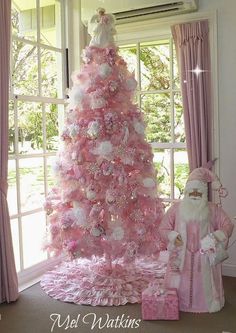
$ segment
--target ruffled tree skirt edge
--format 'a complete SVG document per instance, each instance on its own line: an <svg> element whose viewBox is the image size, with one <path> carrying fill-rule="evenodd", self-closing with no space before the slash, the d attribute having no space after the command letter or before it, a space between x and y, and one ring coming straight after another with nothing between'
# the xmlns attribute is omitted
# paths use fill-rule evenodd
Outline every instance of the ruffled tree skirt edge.
<svg viewBox="0 0 236 333"><path fill-rule="evenodd" d="M166 262L162 259L140 258L135 260L135 263L126 263L121 260L112 262L112 271L109 263L105 262L103 258L97 258L92 260L84 259L77 259L70 262L64 262L45 274L41 281L41 287L50 297L65 302L96 306L116 306L123 305L127 303L141 303L142 291L146 288L150 281L158 279L162 280L166 270Z"/></svg>

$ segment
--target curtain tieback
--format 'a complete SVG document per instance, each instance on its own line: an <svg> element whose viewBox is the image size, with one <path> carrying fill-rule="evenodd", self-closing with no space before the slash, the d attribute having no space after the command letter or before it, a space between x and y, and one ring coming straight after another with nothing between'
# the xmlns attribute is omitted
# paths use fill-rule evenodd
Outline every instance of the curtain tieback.
<svg viewBox="0 0 236 333"><path fill-rule="evenodd" d="M0 179L0 192L2 192L5 197L7 196L8 182L5 180L1 178Z"/></svg>

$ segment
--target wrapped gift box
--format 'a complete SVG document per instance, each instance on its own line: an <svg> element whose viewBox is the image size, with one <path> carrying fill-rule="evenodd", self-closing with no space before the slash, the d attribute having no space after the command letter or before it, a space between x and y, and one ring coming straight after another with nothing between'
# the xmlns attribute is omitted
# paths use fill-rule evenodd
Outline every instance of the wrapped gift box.
<svg viewBox="0 0 236 333"><path fill-rule="evenodd" d="M142 296L142 320L179 320L179 307L178 300L177 289L173 288L166 289L152 285L143 291Z"/></svg>

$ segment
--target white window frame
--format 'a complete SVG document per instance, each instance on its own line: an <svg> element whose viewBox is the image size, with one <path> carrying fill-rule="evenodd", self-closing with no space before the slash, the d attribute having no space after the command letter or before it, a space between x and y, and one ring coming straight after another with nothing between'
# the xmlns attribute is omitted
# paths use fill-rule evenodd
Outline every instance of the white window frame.
<svg viewBox="0 0 236 333"><path fill-rule="evenodd" d="M48 185L47 180L48 176L47 171L47 158L56 155L56 152L46 152L46 129L45 106L47 104L55 104L64 106L65 102L64 98L54 98L42 96L41 71L41 48L56 52L61 54L62 66L60 74L61 76L63 91L65 91L66 85L66 67L65 50L67 46L67 25L66 27L67 0L60 0L61 32L61 47L55 47L40 42L40 1L36 0L37 26L37 40L33 41L12 34L12 40L20 41L27 45L36 46L37 50L38 68L38 95L18 95L14 94L13 85L10 85L10 91L9 100L14 102L15 144L15 154L9 155L9 160L15 160L16 166L16 182L17 204L17 214L12 214L9 219L18 219L19 241L20 265L20 270L18 274L19 285L21 290L36 281L43 272L56 264L60 259L51 258L47 255L47 259L36 264L28 268L24 269L23 256L22 229L22 217L43 211L43 208L39 208L24 212L21 211L20 193L20 178L19 161L23 159L42 157L43 158L44 170L44 187L45 195L48 195ZM17 107L18 101L31 102L36 102L41 103L42 107L43 144L43 153L28 154L24 155L19 154L18 145L18 116ZM59 124L63 124L64 115L59 113ZM59 125L59 134L61 129ZM45 213L45 219L47 219Z"/></svg>
<svg viewBox="0 0 236 333"><path fill-rule="evenodd" d="M186 143L179 142L175 142L174 123L174 94L181 92L180 88L174 88L173 82L174 78L173 63L173 41L172 37L168 34L161 37L157 37L156 39L150 38L145 38L145 40L142 40L135 43L130 42L131 45L135 47L136 45L137 55L137 62L136 66L137 72L136 78L138 83L136 94L137 94L138 105L141 111L142 109L141 100L143 95L152 94L159 94L168 93L170 96L170 106L171 112L170 116L171 128L171 141L166 143L156 142L152 142L150 143L153 149L166 149L170 150L170 197L161 197L164 203L171 203L177 199L174 196L174 153L175 149L186 149ZM142 90L141 79L140 56L140 44L143 42L147 43L150 42L158 42L169 40L170 60L170 89L154 90ZM118 46L123 47L127 46L123 43Z"/></svg>
<svg viewBox="0 0 236 333"><path fill-rule="evenodd" d="M148 20L141 22L135 22L116 25L117 35L117 44L121 47L127 45L132 45L144 42L163 40L171 38L171 26L175 24L206 19L209 21L209 38L210 42L211 64L212 99L213 120L212 141L212 156L218 157L214 167L215 171L218 175L220 174L219 147L219 119L218 96L218 77L217 54L217 11L210 11L206 12L199 12L187 14ZM153 148L171 149L171 164L173 167L173 151L178 148L182 149L186 149L186 143L152 143ZM173 202L173 179L174 171L172 166L171 173L171 198L163 198L164 202ZM171 108L172 112L171 119L173 126L173 97L172 100L172 104ZM141 75L139 67L138 70L138 79L141 83L140 75ZM139 96L141 96L142 92L138 90L137 92ZM172 142L173 140L173 129L172 131ZM140 106L140 98L138 100ZM216 199L213 196L213 201Z"/></svg>

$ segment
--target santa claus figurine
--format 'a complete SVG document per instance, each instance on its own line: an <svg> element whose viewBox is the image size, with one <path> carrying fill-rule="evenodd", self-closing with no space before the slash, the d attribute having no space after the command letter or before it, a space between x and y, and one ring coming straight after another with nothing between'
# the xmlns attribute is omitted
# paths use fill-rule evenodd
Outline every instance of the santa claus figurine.
<svg viewBox="0 0 236 333"><path fill-rule="evenodd" d="M222 185L216 175L206 168L201 167L196 169L190 174L185 188L183 200L172 205L165 215L160 226L160 232L161 238L167 243L170 254L166 277L166 283L167 287L176 287L178 291L180 311L201 313L202 312L215 312L220 310L224 305L224 293L221 272L221 262L228 257L226 250L229 238L233 230L233 225L230 219L220 206L208 201L208 183L212 181L212 188L218 190L221 195L223 191Z"/></svg>

